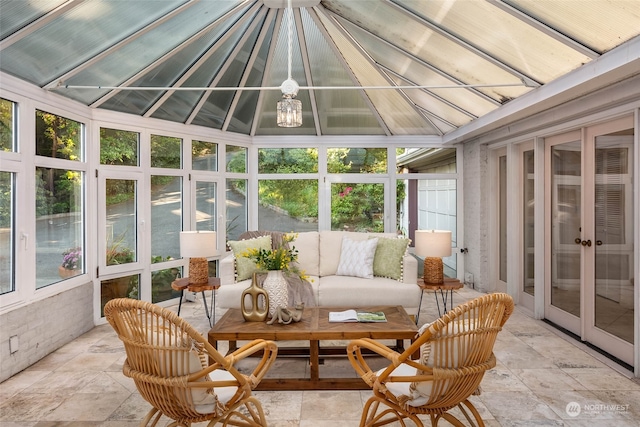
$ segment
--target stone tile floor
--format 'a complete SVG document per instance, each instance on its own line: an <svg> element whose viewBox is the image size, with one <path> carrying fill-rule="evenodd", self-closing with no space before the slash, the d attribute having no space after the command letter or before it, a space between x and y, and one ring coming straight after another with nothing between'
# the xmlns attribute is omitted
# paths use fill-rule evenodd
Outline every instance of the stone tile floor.
<svg viewBox="0 0 640 427"><path fill-rule="evenodd" d="M482 395L473 398L487 426L614 426L619 427L640 425L640 381L630 378L631 374L585 346L563 335L545 323L535 320L517 308L499 336L494 350L498 361L497 367L486 374L482 384ZM20 373L0 384L0 427L76 427L85 426L116 427L137 426L150 407L140 396L131 380L123 376L121 370L125 355L122 345L109 325L100 325ZM263 391L254 393L262 401L270 426L331 427L358 426L363 405L370 391ZM184 303L180 314L204 334L209 328L201 299ZM270 372L271 376L296 376L308 374L307 363L302 360L283 359L278 361ZM346 359L326 359L320 372L332 376L355 375ZM419 323L432 321L438 316L434 296L425 294ZM480 295L477 291L464 287L455 293L454 302L458 304ZM577 416L568 415L566 408L572 402L578 403L581 411ZM162 419L161 425L167 425L169 420ZM449 425L445 420L440 426ZM177 311L177 305L169 307Z"/></svg>

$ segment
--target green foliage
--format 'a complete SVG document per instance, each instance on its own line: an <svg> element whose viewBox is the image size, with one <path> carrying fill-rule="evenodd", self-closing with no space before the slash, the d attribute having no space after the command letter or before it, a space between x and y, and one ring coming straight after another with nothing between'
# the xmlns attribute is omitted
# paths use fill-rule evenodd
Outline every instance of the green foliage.
<svg viewBox="0 0 640 427"><path fill-rule="evenodd" d="M355 184L341 183L332 186L331 213L332 230L340 230L346 227L350 230L357 231L370 231L374 232L383 231L384 227L381 215L384 209L384 188L383 184Z"/></svg>
<svg viewBox="0 0 640 427"><path fill-rule="evenodd" d="M41 156L73 160L80 160L81 146L82 139L81 134L82 125L78 122L56 115L37 110L36 113L36 154Z"/></svg>
<svg viewBox="0 0 640 427"><path fill-rule="evenodd" d="M179 169L181 166L181 157L182 139L176 137L172 137L156 135L151 135L150 141L151 159L151 167L157 167Z"/></svg>
<svg viewBox="0 0 640 427"><path fill-rule="evenodd" d="M266 149L260 149L258 155L258 163L259 173L316 173L318 170L318 152L317 148L309 148L305 149L295 148L270 148Z"/></svg>
<svg viewBox="0 0 640 427"><path fill-rule="evenodd" d="M100 128L100 164L109 165L122 165L137 166L138 162L138 144L139 134L135 132L112 129L104 128Z"/></svg>
<svg viewBox="0 0 640 427"><path fill-rule="evenodd" d="M12 151L13 147L14 131L13 108L13 104L11 101L0 99L0 150L5 151Z"/></svg>
<svg viewBox="0 0 640 427"><path fill-rule="evenodd" d="M247 153L247 149L243 147L227 145L227 164L226 168L227 172L242 173L246 173Z"/></svg>
<svg viewBox="0 0 640 427"><path fill-rule="evenodd" d="M12 204L12 174L8 172L4 172L0 171L0 228L7 228L11 226Z"/></svg>

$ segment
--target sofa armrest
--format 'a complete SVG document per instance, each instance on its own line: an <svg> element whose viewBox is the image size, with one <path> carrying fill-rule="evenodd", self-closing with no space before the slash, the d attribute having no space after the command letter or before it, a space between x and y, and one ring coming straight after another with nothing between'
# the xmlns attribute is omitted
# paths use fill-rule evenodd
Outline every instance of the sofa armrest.
<svg viewBox="0 0 640 427"><path fill-rule="evenodd" d="M226 252L220 260L219 263L219 274L220 282L221 286L233 284L235 283L235 260L232 252Z"/></svg>
<svg viewBox="0 0 640 427"><path fill-rule="evenodd" d="M403 278L402 282L409 284L418 284L418 261L411 253L406 253L403 259Z"/></svg>

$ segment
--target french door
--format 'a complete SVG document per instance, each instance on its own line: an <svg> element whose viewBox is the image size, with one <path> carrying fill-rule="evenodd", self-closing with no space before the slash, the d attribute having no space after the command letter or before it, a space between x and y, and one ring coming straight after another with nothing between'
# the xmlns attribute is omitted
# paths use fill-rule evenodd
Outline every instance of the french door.
<svg viewBox="0 0 640 427"><path fill-rule="evenodd" d="M545 200L547 249L545 288L545 317L628 364L633 365L634 304L633 262L634 250L633 210L635 194L633 188L633 118L626 118L545 139L546 196Z"/></svg>

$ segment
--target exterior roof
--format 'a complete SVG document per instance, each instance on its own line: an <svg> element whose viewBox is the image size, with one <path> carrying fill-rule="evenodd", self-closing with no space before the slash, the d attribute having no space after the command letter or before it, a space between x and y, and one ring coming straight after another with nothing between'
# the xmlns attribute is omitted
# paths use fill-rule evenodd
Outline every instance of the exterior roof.
<svg viewBox="0 0 640 427"><path fill-rule="evenodd" d="M548 0L294 0L291 45L285 0L54 0L24 1L0 0L0 70L89 106L252 135L448 135L518 98L567 75L640 34L640 3L636 0ZM287 78L289 45L291 49L291 75L301 87L297 97L303 104L303 127L285 129L276 127L275 104L282 95L278 87Z"/></svg>

